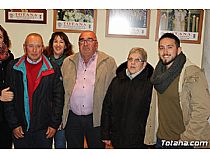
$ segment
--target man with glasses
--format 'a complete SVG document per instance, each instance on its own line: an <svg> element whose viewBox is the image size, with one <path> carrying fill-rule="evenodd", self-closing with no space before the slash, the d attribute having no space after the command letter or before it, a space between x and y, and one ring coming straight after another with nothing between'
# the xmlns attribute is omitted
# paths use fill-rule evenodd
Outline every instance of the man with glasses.
<svg viewBox="0 0 210 158"><path fill-rule="evenodd" d="M153 86L150 81L150 78L153 72L153 68L147 61L147 55L146 51L142 48L132 48L130 51L126 62L120 65L117 70L117 75L112 81L107 91L103 104L101 120L102 136L103 142L105 142L106 146L111 146L111 145L115 148L146 148L146 145L144 144L145 130L147 119L149 112Z"/></svg>
<svg viewBox="0 0 210 158"><path fill-rule="evenodd" d="M157 65L151 78L151 82L154 84L154 88L157 90L158 104L158 116L154 118L158 118L158 125L157 131L155 134L157 137L156 147L159 148L195 148L193 147L205 148L209 146L210 141L210 96L207 81L203 72L200 68L190 62L186 57L182 51L178 37L173 34L169 33L164 33L159 40L158 44L159 56L160 59ZM153 125L156 121L152 123L147 127L157 127L157 125ZM152 114L149 116L153 116L156 114Z"/></svg>
<svg viewBox="0 0 210 158"><path fill-rule="evenodd" d="M94 32L90 31L85 31L80 34L78 43L79 45L79 53L70 56L64 60L62 67L63 80L65 92L65 99L63 115L63 124L65 128L66 134L67 144L67 148L84 148L84 136L86 137L88 148L104 148L104 144L101 140L100 122L101 116L102 103L108 87L111 81L115 74L116 68L116 64L114 59L106 54L98 50L98 43L97 38Z"/></svg>
<svg viewBox="0 0 210 158"><path fill-rule="evenodd" d="M61 123L64 101L64 90L62 80L61 72L59 67L55 63L51 63L43 54L43 41L41 35L36 33L32 33L27 36L23 45L25 55L11 62L8 67L8 74L7 81L8 85L14 93L14 98L12 102L5 103L5 112L6 118L10 126L13 131L14 145L15 148L28 148L32 149L47 148L52 148L52 139L56 131Z"/></svg>

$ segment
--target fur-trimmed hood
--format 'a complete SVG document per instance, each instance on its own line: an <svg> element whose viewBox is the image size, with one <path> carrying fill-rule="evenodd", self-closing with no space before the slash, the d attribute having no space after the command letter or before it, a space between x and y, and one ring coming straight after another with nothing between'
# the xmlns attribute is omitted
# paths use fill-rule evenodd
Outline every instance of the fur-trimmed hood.
<svg viewBox="0 0 210 158"><path fill-rule="evenodd" d="M116 73L117 76L120 77L124 74L124 70L125 72L127 68L127 61L123 63L117 68ZM150 78L152 75L154 68L150 65L152 64L147 63L147 64L144 70L142 71L148 71L148 76L146 77Z"/></svg>

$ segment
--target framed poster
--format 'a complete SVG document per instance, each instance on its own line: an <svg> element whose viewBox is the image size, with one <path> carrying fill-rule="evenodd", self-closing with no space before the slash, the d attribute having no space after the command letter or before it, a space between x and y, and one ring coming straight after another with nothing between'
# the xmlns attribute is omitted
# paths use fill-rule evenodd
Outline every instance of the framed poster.
<svg viewBox="0 0 210 158"><path fill-rule="evenodd" d="M96 23L97 11L93 9L56 9L58 10L54 10L53 30L54 32L58 31L69 32L79 33L85 30L90 30L95 32L96 30Z"/></svg>
<svg viewBox="0 0 210 158"><path fill-rule="evenodd" d="M25 23L42 24L46 24L47 22L47 10L43 9L6 9L5 12L5 22L18 23Z"/></svg>
<svg viewBox="0 0 210 158"><path fill-rule="evenodd" d="M182 43L191 43L200 44L201 40L202 29L203 17L203 12L205 12L201 9L162 9L157 11L157 16L156 35L156 40L164 34L164 33L169 32L175 34L180 39Z"/></svg>
<svg viewBox="0 0 210 158"><path fill-rule="evenodd" d="M139 38L148 39L149 37L150 17L150 10L146 9L111 9L106 11L106 36L109 37L116 37L135 38Z"/></svg>

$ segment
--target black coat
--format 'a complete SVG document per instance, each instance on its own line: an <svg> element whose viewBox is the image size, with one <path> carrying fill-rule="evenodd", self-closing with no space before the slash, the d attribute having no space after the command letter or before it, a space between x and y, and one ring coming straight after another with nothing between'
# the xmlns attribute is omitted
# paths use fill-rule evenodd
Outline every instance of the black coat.
<svg viewBox="0 0 210 158"><path fill-rule="evenodd" d="M141 73L131 80L127 77L126 72L127 64L125 61L117 70L117 75L112 81L107 91L103 104L101 122L102 136L102 140L111 140L114 148L144 148L144 143L145 129L150 107L152 92L153 87L150 81L150 78L153 72L153 68L149 63Z"/></svg>
<svg viewBox="0 0 210 158"><path fill-rule="evenodd" d="M30 118L30 126L29 131L35 131L45 129L49 126L57 129L61 122L64 103L64 91L60 69L55 63L50 63L53 67L54 73L49 74L42 77L38 85L33 94L33 98L32 102L33 108L32 116ZM14 98L12 102L5 103L5 115L11 129L13 129L19 126L22 126L24 131L25 131L27 127L27 123L25 115L24 103L24 99L25 95L24 94L23 73L14 69L13 67L20 59L16 59L9 64L8 69L8 74L10 74L9 78L7 78L7 83L11 88L14 93Z"/></svg>
<svg viewBox="0 0 210 158"><path fill-rule="evenodd" d="M13 55L10 51L9 49L9 55L10 55L8 59L5 60L0 62L0 92L1 94L1 90L5 88L6 88L5 81L7 67L8 63L12 60L14 60L14 56ZM0 122L5 122L4 111L3 105L4 103L0 101Z"/></svg>

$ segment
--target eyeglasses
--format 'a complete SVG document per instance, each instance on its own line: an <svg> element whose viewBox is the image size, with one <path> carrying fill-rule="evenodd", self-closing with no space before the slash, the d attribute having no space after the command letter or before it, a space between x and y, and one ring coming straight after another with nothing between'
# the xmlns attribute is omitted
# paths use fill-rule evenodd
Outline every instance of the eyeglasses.
<svg viewBox="0 0 210 158"><path fill-rule="evenodd" d="M79 38L79 43L82 44L84 44L86 42L89 44L95 41L98 41L93 39L94 38L86 38L88 39L81 38L80 40Z"/></svg>
<svg viewBox="0 0 210 158"><path fill-rule="evenodd" d="M131 58L127 58L127 61L130 62L134 61L134 63L136 63L145 62L145 61L139 58L135 59Z"/></svg>

